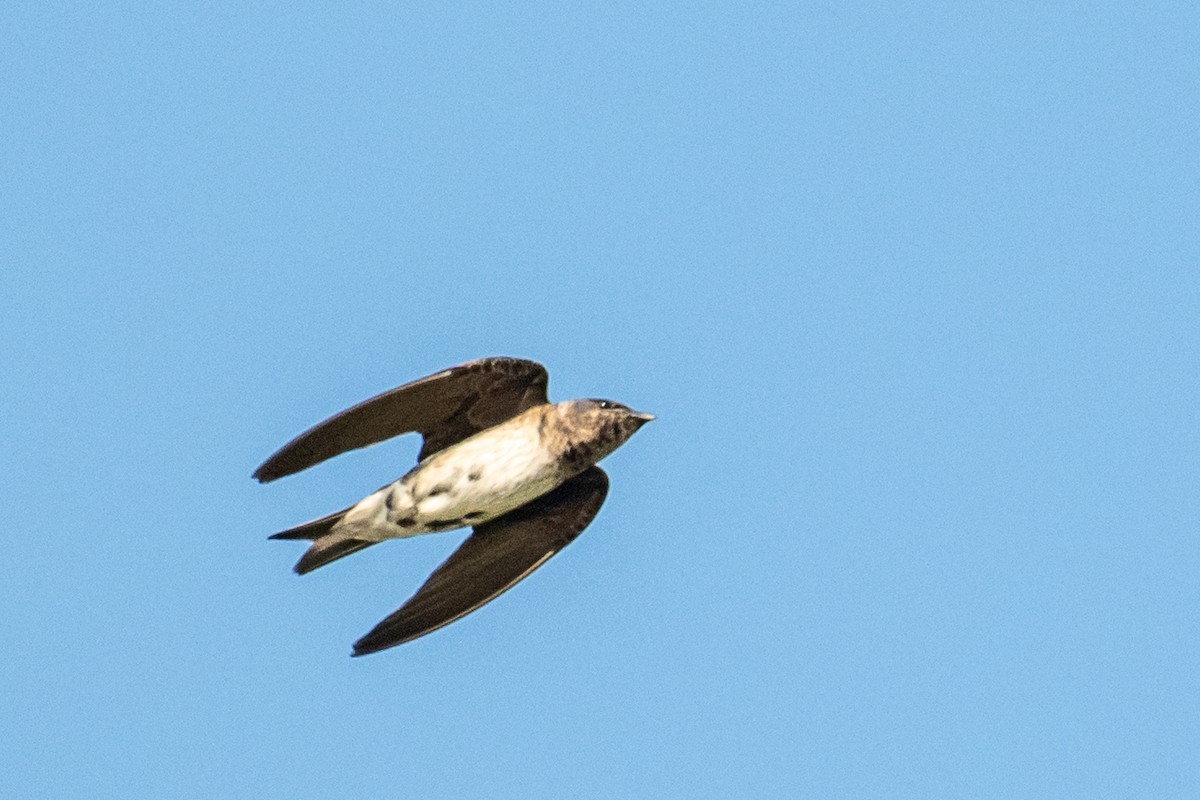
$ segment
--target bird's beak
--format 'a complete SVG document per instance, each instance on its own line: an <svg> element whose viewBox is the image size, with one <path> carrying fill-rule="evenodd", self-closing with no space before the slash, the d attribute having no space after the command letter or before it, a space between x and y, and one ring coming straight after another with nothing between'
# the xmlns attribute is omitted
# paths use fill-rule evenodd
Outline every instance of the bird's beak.
<svg viewBox="0 0 1200 800"><path fill-rule="evenodd" d="M630 416L639 421L639 424L644 424L656 419L655 415L643 412L635 412Z"/></svg>

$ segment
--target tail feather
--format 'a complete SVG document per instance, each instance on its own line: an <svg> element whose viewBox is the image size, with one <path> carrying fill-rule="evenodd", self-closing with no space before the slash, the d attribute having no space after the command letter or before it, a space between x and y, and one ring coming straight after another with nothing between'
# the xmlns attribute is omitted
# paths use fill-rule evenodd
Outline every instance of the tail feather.
<svg viewBox="0 0 1200 800"><path fill-rule="evenodd" d="M371 545L376 542L348 537L343 534L333 534L332 530L351 508L347 508L324 517L269 536L273 540L311 540L313 543L293 568L299 574L304 574Z"/></svg>
<svg viewBox="0 0 1200 800"><path fill-rule="evenodd" d="M302 575L372 545L377 542L348 538L336 538L327 537L323 540L316 540L296 564L294 568L295 572Z"/></svg>
<svg viewBox="0 0 1200 800"><path fill-rule="evenodd" d="M287 530L273 534L268 538L274 540L316 540L329 533L332 529L352 507L350 507L321 518L308 522Z"/></svg>

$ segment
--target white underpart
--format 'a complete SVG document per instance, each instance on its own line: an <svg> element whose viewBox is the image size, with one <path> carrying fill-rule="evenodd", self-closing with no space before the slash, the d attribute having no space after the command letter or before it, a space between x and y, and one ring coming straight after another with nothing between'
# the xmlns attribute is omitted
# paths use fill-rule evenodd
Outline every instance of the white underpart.
<svg viewBox="0 0 1200 800"><path fill-rule="evenodd" d="M374 540L404 537L446 529L448 521L462 521L457 527L475 525L495 518L523 505L555 488L564 480L557 463L541 444L537 424L523 414L512 420L480 433L428 458L401 479L365 498L349 511L332 532L356 538Z"/></svg>

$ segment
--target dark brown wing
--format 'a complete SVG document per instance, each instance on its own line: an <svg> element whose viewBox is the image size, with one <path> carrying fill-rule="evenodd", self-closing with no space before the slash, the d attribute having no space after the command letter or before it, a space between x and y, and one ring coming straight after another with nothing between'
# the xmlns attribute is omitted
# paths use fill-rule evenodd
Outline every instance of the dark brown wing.
<svg viewBox="0 0 1200 800"><path fill-rule="evenodd" d="M439 372L371 398L320 423L298 436L265 461L252 476L262 483L298 472L347 451L367 446L404 433L420 432L425 440L419 457L423 458L487 428L504 421L533 406L546 403L548 378L545 368L536 362L521 359L497 357L477 360Z"/></svg>
<svg viewBox="0 0 1200 800"><path fill-rule="evenodd" d="M594 466L549 493L495 520L476 527L472 535L440 566L402 607L382 621L354 645L354 656L370 654L417 638L457 620L482 606L519 582L578 536L594 518L608 493L608 477L600 468Z"/></svg>

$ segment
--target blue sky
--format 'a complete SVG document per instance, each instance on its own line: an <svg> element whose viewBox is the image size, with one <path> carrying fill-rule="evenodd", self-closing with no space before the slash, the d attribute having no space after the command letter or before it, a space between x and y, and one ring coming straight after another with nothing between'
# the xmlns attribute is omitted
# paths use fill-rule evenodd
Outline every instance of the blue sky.
<svg viewBox="0 0 1200 800"><path fill-rule="evenodd" d="M718 797L929 798L1193 797L1200 782L1198 328L1200 301L1199 13L1193 4L453 4L453 10L386 4L16 3L0 8L0 343L0 482L6 521L0 624L0 795L7 797ZM350 643L406 598L463 534L385 544L301 579L289 571L301 548L265 536L353 501L411 467L418 442L399 439L264 487L248 477L264 456L313 422L379 391L458 362L503 353L547 363L553 397L608 396L660 416L605 463L614 487L593 527L530 579L485 609L423 640L365 659L349 659Z"/></svg>

